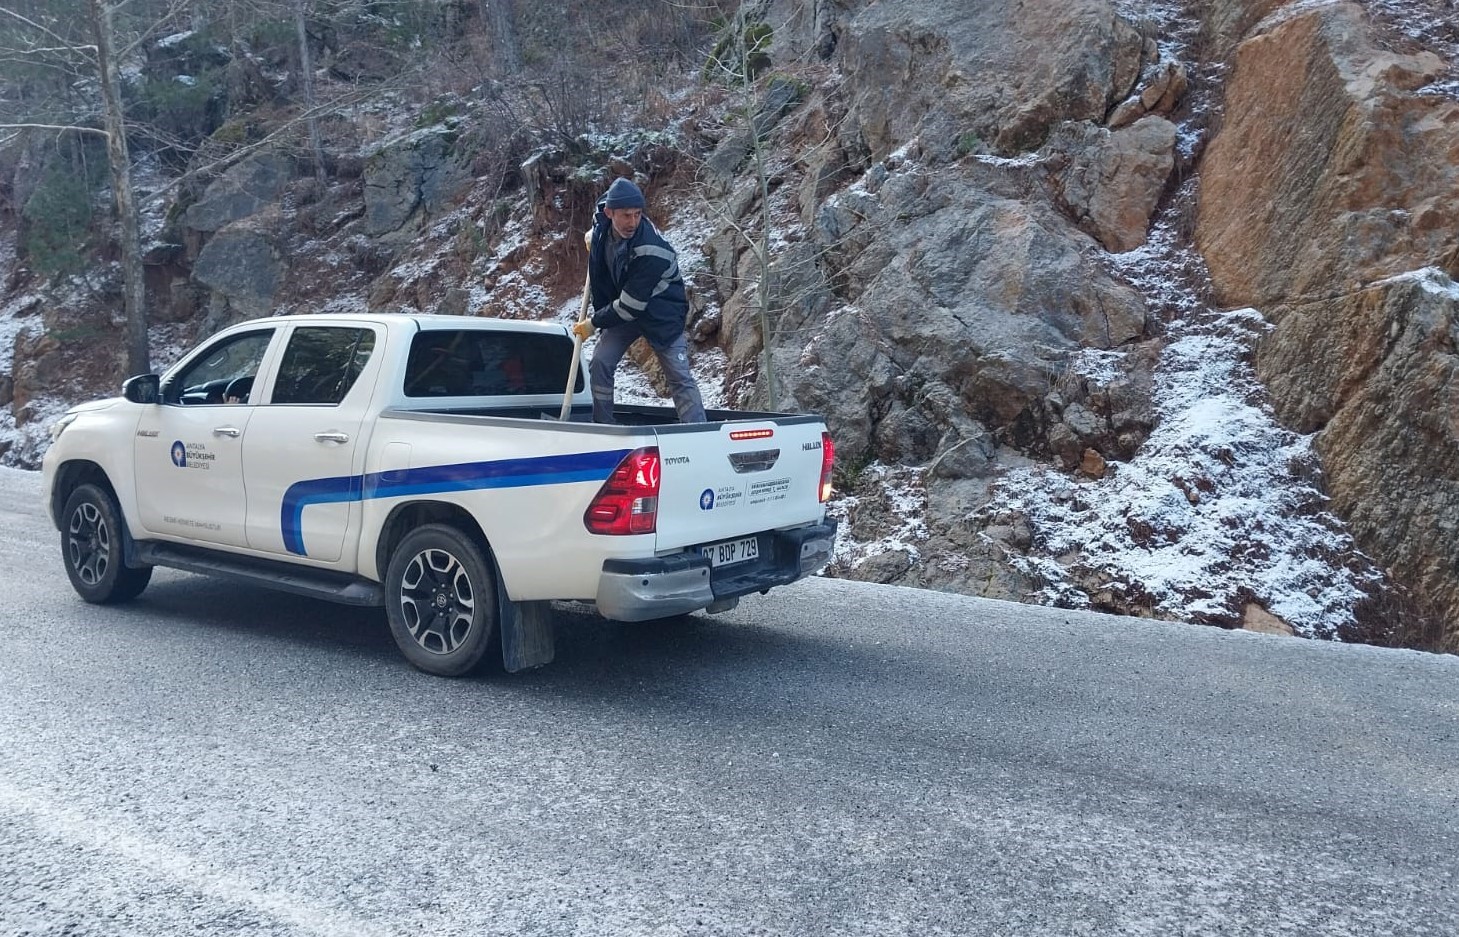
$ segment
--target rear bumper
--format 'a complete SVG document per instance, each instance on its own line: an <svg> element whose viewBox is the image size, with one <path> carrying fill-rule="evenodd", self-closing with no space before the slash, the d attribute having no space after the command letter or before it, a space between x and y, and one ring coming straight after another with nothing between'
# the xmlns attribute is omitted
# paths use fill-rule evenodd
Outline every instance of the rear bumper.
<svg viewBox="0 0 1459 937"><path fill-rule="evenodd" d="M605 562L600 578L596 601L599 612L608 618L623 621L638 621L689 613L714 604L795 581L822 569L831 559L837 527L834 519L817 524L785 531L769 531L758 534L760 559L712 570L708 559L693 551L649 559L612 559Z"/></svg>

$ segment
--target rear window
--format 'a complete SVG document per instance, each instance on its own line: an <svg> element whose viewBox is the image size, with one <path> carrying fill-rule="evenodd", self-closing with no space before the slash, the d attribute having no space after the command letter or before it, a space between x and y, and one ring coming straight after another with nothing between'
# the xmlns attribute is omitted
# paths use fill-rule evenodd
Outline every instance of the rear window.
<svg viewBox="0 0 1459 937"><path fill-rule="evenodd" d="M525 332L470 330L430 330L417 333L412 343L404 380L404 393L409 397L524 396L564 393L573 352L573 342L568 336ZM578 372L574 392L583 389L583 375Z"/></svg>

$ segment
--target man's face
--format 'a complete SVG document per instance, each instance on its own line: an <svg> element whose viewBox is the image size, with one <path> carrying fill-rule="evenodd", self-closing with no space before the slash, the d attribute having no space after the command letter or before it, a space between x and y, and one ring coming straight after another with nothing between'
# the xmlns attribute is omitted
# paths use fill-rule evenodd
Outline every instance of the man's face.
<svg viewBox="0 0 1459 937"><path fill-rule="evenodd" d="M631 237L636 231L639 225L643 214L642 209L636 208L605 208L604 213L609 219L617 236L625 239Z"/></svg>

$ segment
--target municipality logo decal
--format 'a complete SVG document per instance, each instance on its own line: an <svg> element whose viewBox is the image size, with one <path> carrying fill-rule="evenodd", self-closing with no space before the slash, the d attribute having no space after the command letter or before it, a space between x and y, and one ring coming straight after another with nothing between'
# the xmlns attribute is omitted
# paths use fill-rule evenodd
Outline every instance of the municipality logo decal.
<svg viewBox="0 0 1459 937"><path fill-rule="evenodd" d="M715 494L713 489L707 489L701 494L700 503L701 510L708 511L714 509L715 499Z"/></svg>
<svg viewBox="0 0 1459 937"><path fill-rule="evenodd" d="M171 459L174 465L180 468L186 467L187 461L186 448L183 442L179 440L173 443L171 449Z"/></svg>

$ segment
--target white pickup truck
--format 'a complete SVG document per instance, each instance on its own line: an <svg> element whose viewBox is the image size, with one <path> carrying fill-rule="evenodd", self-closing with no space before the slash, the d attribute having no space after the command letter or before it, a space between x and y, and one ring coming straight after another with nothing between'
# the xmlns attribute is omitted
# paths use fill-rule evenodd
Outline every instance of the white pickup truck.
<svg viewBox="0 0 1459 937"><path fill-rule="evenodd" d="M393 636L407 660L429 673L456 677L478 668L497 634L509 672L547 663L553 654L551 600L591 601L606 618L632 621L733 608L739 597L800 579L830 560L837 525L826 517L834 448L822 420L814 416L713 411L707 424L678 424L670 407L618 406L618 425L595 425L579 368L568 421L558 422L575 346L562 325L448 316L324 315L261 319L234 326L207 340L164 374L132 377L121 396L75 407L56 422L43 466L48 509L60 533L65 568L77 594L90 603L122 602L142 593L156 565L221 576L361 606L384 606Z"/></svg>

